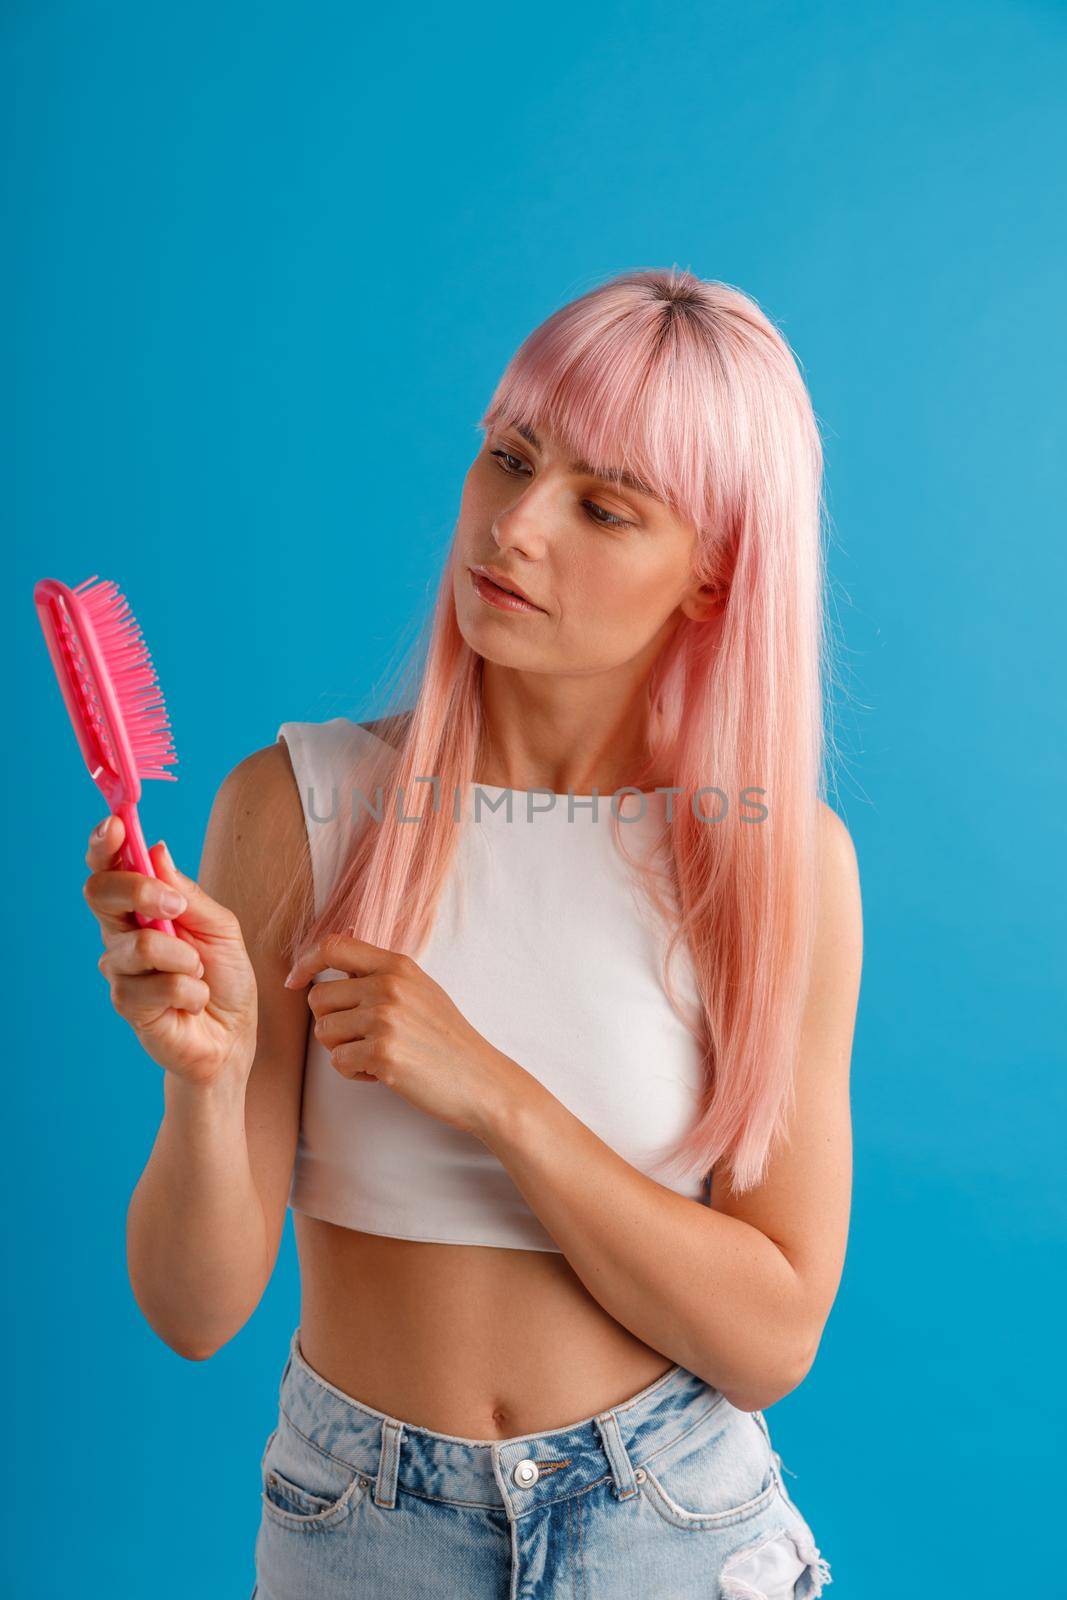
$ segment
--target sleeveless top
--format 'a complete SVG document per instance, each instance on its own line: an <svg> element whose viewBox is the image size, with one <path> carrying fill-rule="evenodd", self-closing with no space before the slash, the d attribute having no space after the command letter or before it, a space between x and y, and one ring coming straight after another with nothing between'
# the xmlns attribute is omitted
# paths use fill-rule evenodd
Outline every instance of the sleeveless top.
<svg viewBox="0 0 1067 1600"><path fill-rule="evenodd" d="M415 959L481 1035L543 1083L568 1109L633 1166L697 1203L710 1203L710 1174L679 1180L659 1176L655 1168L696 1118L703 1080L698 994L684 942L675 958L671 977L691 1027L682 1022L663 989L662 967L668 932L612 838L611 795L572 798L476 784L478 812L463 821L428 937ZM289 1208L361 1231L407 1239L560 1252L497 1156L480 1140L420 1110L386 1085L345 1079L309 1028L299 1136L288 1201ZM379 774L360 785L361 765L385 743L358 723L339 716L324 722L283 722L276 735L287 747L301 797L309 840L316 914L321 910L361 825L375 826L362 799L396 805L396 788ZM668 825L663 794L620 796L621 831L631 854L640 857ZM403 796L407 815L426 803Z"/></svg>

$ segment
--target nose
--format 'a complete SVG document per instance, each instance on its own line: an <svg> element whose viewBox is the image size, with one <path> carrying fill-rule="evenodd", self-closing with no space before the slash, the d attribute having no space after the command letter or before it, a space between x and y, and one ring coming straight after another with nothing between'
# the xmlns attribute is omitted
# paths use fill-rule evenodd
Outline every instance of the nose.
<svg viewBox="0 0 1067 1600"><path fill-rule="evenodd" d="M547 548L547 530L552 526L552 515L548 500L548 487L535 483L526 486L509 507L497 513L492 526L493 537L499 549L513 551L532 560L543 558Z"/></svg>

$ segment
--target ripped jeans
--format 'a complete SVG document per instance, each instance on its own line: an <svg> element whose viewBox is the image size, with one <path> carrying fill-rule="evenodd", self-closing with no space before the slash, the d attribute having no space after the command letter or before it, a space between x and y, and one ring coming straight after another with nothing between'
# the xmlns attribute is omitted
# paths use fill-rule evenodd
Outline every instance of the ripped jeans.
<svg viewBox="0 0 1067 1600"><path fill-rule="evenodd" d="M633 1397L593 1417L557 1429L494 1441L463 1439L421 1428L371 1408L331 1385L306 1363L295 1328L280 1384L278 1423L266 1442L261 1465L261 1519L256 1542L254 1600L596 1600L713 1600L804 1600L820 1594L832 1575L802 1515L789 1497L763 1414L735 1409L718 1390L678 1364Z"/></svg>

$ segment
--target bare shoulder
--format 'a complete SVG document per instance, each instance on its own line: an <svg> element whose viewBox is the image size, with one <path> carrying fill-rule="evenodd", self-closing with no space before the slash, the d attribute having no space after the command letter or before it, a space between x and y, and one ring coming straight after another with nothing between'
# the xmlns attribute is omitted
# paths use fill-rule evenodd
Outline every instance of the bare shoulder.
<svg viewBox="0 0 1067 1600"><path fill-rule="evenodd" d="M306 833L300 797L288 750L281 740L253 751L238 761L225 775L218 789L213 806L212 819L227 825L231 832L231 843L247 856L250 847L260 846L269 838L275 847L298 842Z"/></svg>
<svg viewBox="0 0 1067 1600"><path fill-rule="evenodd" d="M858 879L858 865L854 843L848 827L838 813L825 801L820 800L818 804L820 843L823 863L829 863L831 871L848 873L853 871Z"/></svg>
<svg viewBox="0 0 1067 1600"><path fill-rule="evenodd" d="M224 776L214 800L204 840L199 877L206 891L237 914L249 950L261 936L273 941L280 933L286 908L295 909L310 886L310 862L304 816L297 784L287 749L279 741L246 754Z"/></svg>
<svg viewBox="0 0 1067 1600"><path fill-rule="evenodd" d="M852 977L851 968L858 966L862 953L862 908L858 859L851 833L843 820L831 806L819 800L819 882L814 981L818 981L820 973L837 981Z"/></svg>

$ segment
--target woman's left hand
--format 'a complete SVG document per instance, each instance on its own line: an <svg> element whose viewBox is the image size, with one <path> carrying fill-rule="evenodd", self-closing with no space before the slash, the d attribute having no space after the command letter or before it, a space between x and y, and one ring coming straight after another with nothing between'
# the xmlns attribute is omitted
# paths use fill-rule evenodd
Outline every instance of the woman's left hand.
<svg viewBox="0 0 1067 1600"><path fill-rule="evenodd" d="M352 936L336 934L325 937L298 959L285 982L288 987L300 988L316 972L331 968L348 975L313 983L307 997L315 1018L314 1031L337 1071L353 1081L378 1081L397 1091L413 1105L454 1127L484 1139L521 1068L474 1029L445 992L409 955L388 950Z"/></svg>

